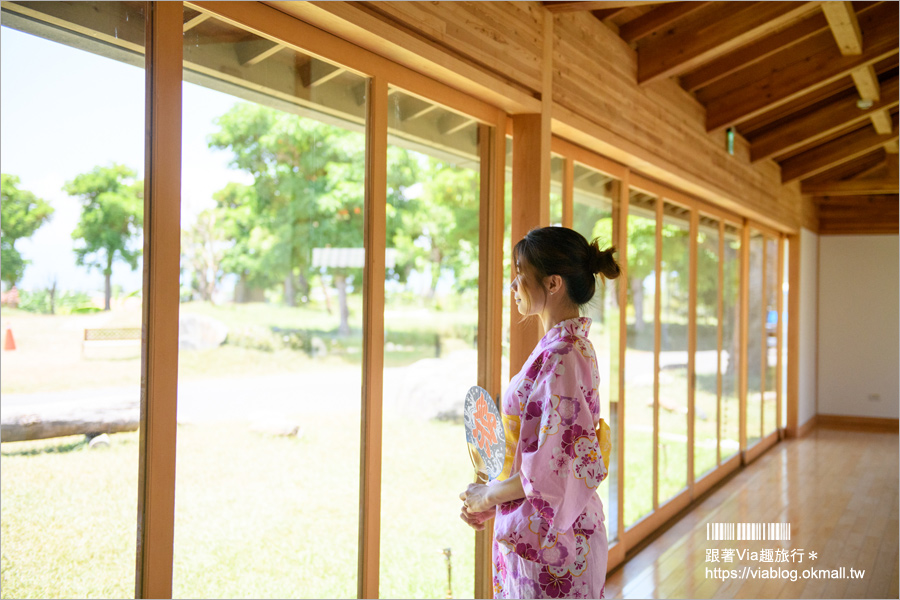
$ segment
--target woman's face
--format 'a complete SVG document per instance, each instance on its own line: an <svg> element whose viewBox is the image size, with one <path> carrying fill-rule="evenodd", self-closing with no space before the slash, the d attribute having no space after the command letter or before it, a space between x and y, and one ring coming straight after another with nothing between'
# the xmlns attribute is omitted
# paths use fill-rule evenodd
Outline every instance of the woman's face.
<svg viewBox="0 0 900 600"><path fill-rule="evenodd" d="M538 285L532 273L532 269L525 263L523 258L517 258L514 268L514 278L510 286L514 296L514 300L521 315L526 316L539 313L543 305L543 294L544 290Z"/></svg>

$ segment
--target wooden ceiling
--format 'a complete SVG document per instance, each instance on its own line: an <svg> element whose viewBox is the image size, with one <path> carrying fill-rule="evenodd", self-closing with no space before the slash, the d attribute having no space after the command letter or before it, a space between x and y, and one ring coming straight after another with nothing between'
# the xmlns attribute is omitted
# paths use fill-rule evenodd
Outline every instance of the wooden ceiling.
<svg viewBox="0 0 900 600"><path fill-rule="evenodd" d="M815 197L821 233L859 232L898 233L898 5L898 1L818 2L621 2L557 1L542 3L550 12L589 11L637 51L637 84L645 85L663 78L671 78L706 107L706 128L711 133L731 128L749 144L750 161L773 160L781 166L783 183L799 181L803 193Z"/></svg>

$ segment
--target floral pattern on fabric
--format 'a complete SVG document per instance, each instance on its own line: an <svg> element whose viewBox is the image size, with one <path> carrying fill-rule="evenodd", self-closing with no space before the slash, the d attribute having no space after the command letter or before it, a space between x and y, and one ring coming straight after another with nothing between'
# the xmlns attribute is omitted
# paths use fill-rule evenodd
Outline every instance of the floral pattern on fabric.
<svg viewBox="0 0 900 600"><path fill-rule="evenodd" d="M511 381L502 403L504 418L518 422L518 438L510 472L521 478L526 498L498 506L494 529L494 597L499 598L595 598L603 595L607 560L607 542L602 505L596 491L606 475L595 428L599 422L599 374L593 347L587 337L591 321L585 317L564 321L552 328L538 344L519 373Z"/></svg>

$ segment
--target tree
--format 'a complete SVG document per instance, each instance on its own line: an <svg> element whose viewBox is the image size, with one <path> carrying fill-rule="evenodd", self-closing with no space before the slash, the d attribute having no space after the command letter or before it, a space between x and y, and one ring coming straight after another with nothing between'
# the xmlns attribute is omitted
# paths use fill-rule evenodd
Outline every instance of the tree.
<svg viewBox="0 0 900 600"><path fill-rule="evenodd" d="M191 287L198 292L203 300L212 302L222 275L221 265L225 252L225 234L220 225L224 217L222 209L207 209L198 214L196 221L190 228L182 231L181 248L186 263L190 265L193 272Z"/></svg>
<svg viewBox="0 0 900 600"><path fill-rule="evenodd" d="M233 152L231 165L254 176L253 186L231 185L216 196L218 206L228 209L228 225L234 232L226 237L236 240L222 261L223 270L239 274L249 285L268 288L276 281L283 281L285 303L295 305L297 293L305 302L312 277L331 275L338 290L341 320L339 331L343 334L349 333L349 314L347 298L352 281L363 273L359 267L312 267L313 248L363 248L365 140L361 134L258 105L241 103L216 120L219 130L210 137L209 146ZM388 204L403 202L403 191L415 182L416 166L405 151L399 154L391 149L388 154L392 170L388 177ZM388 215L388 240L396 229L397 221Z"/></svg>
<svg viewBox="0 0 900 600"><path fill-rule="evenodd" d="M11 288L20 280L29 261L25 260L15 248L16 240L30 237L50 218L54 210L46 201L35 196L32 192L19 188L20 178L14 175L0 174L0 247L2 280Z"/></svg>
<svg viewBox="0 0 900 600"><path fill-rule="evenodd" d="M141 248L132 248L132 242L141 236L143 221L143 182L136 180L136 173L124 165L114 164L108 167L95 167L92 171L78 175L74 180L66 183L63 189L71 196L81 198L83 205L80 219L71 237L81 244L75 248L77 265L101 269L105 277L105 310L110 310L112 266L117 259L126 262L132 269L136 270Z"/></svg>

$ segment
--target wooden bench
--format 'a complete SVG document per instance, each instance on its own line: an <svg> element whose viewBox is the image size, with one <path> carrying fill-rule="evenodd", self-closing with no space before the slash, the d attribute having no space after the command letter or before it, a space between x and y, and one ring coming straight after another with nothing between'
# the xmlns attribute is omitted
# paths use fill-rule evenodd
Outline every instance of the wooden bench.
<svg viewBox="0 0 900 600"><path fill-rule="evenodd" d="M82 347L82 354L90 346L115 346L132 345L135 341L140 342L142 335L142 328L138 327L130 328L89 328L84 329L84 335Z"/></svg>

